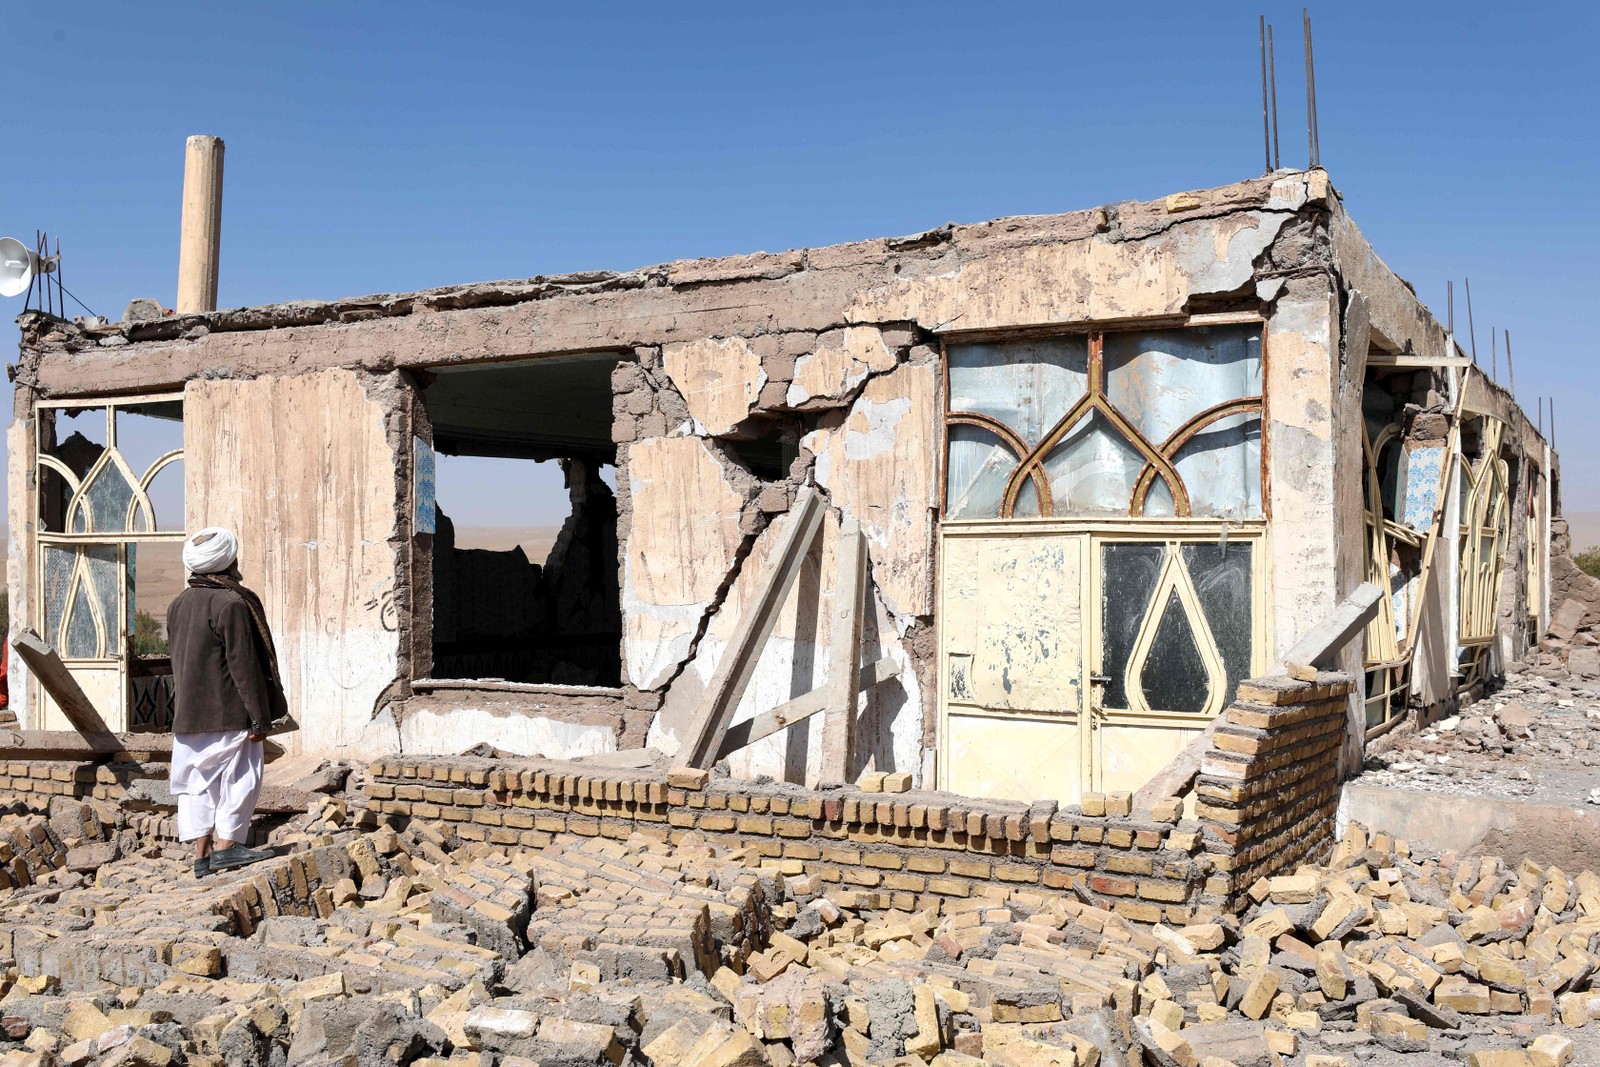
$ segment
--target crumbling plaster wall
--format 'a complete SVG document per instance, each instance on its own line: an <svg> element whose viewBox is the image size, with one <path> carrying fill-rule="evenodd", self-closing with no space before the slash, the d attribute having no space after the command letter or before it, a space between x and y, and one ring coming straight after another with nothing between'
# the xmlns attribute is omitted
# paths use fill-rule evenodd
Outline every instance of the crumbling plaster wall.
<svg viewBox="0 0 1600 1067"><path fill-rule="evenodd" d="M1272 434L1305 434L1273 462L1274 508L1326 533L1275 561L1274 574L1294 604L1306 593L1331 602L1332 558L1338 547L1328 516L1334 481L1328 369L1335 357L1337 316L1326 271L1300 281L1317 241L1291 241L1273 256L1287 229L1308 227L1327 183L1298 176L1275 183L1254 210L1169 197L1158 215L1146 206L1053 219L1047 236L985 254L913 261L892 280L853 293L843 312L848 326L797 340L790 332L668 345L659 363L651 352L618 375L618 441L626 450L631 524L624 561L624 597L630 637L625 658L633 684L650 688L675 670L649 741L671 752L683 743L787 520L771 509L787 505L801 480L823 493L831 509L821 552L790 597L734 722L825 683L829 619L809 602L831 597L838 521L856 519L867 536L872 577L866 660L885 654L904 664L900 676L861 698L861 765L912 771L929 781L934 770L933 555L942 445L939 361L932 343L941 332L1182 316L1210 295L1269 309ZM733 459L706 440L708 426L750 433L750 420L797 414L809 428L799 440L799 458L781 487L748 484ZM815 781L820 729L796 728L734 755L736 771ZM1281 389L1288 418L1277 414Z"/></svg>
<svg viewBox="0 0 1600 1067"><path fill-rule="evenodd" d="M7 640L34 622L32 609L36 562L34 538L37 510L35 491L37 478L33 465L36 441L37 420L34 408L37 398L36 390L20 382L14 392L14 417L7 431L8 532L6 570L9 595L9 630ZM28 666L18 655L8 658L8 707L23 726L39 727L32 717L32 688Z"/></svg>
<svg viewBox="0 0 1600 1067"><path fill-rule="evenodd" d="M285 688L302 729L288 738L295 751L364 753L393 751L393 741L373 719L388 689L408 669L409 643L404 634L410 612L400 568L407 495L401 495L394 456L404 453L409 426L396 426L405 406L399 377L332 368L304 375L238 380L224 378L192 380L185 391L186 519L189 529L223 524L240 536L240 564L246 583L261 594L274 634Z"/></svg>
<svg viewBox="0 0 1600 1067"><path fill-rule="evenodd" d="M625 274L598 273L334 302L241 309L84 331L40 321L27 337L18 381L54 396L174 386L208 375L253 375L264 394L329 373L395 385L393 402L353 404L349 427L381 415L361 437L373 451L353 465L385 463L408 483L411 436L423 420L406 411L407 372L456 363L605 351L633 352L614 375L614 435L619 451L619 564L623 572L624 679L614 731L619 746L676 746L803 483L823 494L829 512L821 550L786 610L739 716L824 683L827 624L809 604L830 595L839 522L858 520L869 543L868 652L900 661L901 675L863 699L862 761L928 778L934 749L934 536L942 443L938 340L945 335L1127 320L1176 322L1197 311L1258 311L1267 319L1269 469L1275 645L1279 653L1340 590L1341 556L1333 519L1338 423L1339 296L1329 268L1327 212L1336 201L1323 172L1281 174L1217 189L1060 215L1016 218L828 248L675 263ZM390 574L388 591L425 613L428 597L410 573L409 497L384 472L363 503L402 515L364 514L362 576ZM389 696L402 696L426 641L385 637L365 661L373 677L339 689L331 735L353 744ZM741 756L741 770L798 778L815 771L815 738L792 731ZM737 440L779 436L795 457L788 470L764 481L738 460ZM496 711L460 698L410 710L502 738ZM352 587L320 617L336 618L366 600ZM434 725L413 727L408 747L456 735ZM565 721L605 728L575 711Z"/></svg>

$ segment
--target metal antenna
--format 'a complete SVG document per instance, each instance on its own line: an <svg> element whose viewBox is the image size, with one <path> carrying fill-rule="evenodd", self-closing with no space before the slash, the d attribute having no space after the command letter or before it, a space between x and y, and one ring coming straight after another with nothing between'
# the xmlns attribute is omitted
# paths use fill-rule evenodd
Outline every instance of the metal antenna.
<svg viewBox="0 0 1600 1067"><path fill-rule="evenodd" d="M1513 397L1515 393L1514 378L1514 371L1512 358L1511 339L1509 329L1504 335L1506 341L1507 351L1508 381L1508 385Z"/></svg>
<svg viewBox="0 0 1600 1067"><path fill-rule="evenodd" d="M1267 28L1267 45L1270 76L1272 125L1272 142L1273 170L1281 169L1281 155L1279 151L1279 139L1278 110L1276 98L1275 53L1273 27L1269 24Z"/></svg>
<svg viewBox="0 0 1600 1067"><path fill-rule="evenodd" d="M1273 170L1272 164L1269 109L1266 40L1266 32L1264 15L1260 15L1258 24L1260 45L1262 108L1265 167L1267 174Z"/></svg>
<svg viewBox="0 0 1600 1067"><path fill-rule="evenodd" d="M1477 359L1475 339L1475 327L1473 323L1472 304L1470 292L1470 276L1465 279L1465 286L1467 303L1467 307L1469 318L1469 335L1471 342L1471 353L1474 364L1477 364Z"/></svg>

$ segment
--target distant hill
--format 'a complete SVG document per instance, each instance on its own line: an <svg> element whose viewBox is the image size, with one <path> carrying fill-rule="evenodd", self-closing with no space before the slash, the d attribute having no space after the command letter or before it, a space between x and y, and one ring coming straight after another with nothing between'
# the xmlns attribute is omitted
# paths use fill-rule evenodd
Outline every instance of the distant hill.
<svg viewBox="0 0 1600 1067"><path fill-rule="evenodd" d="M178 542L144 543L138 547L136 561L137 609L148 612L164 627L167 606L183 587L185 575L182 564L182 544ZM457 547L505 551L520 544L531 562L543 564L560 530L560 526L538 526L514 528L464 526L457 529ZM4 560L7 547L6 538L0 536L0 560ZM247 585L252 576L245 575Z"/></svg>

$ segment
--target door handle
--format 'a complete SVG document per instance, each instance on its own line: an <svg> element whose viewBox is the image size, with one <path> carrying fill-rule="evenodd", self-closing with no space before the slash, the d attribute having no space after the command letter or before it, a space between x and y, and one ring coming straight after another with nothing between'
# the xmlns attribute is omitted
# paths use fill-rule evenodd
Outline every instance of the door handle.
<svg viewBox="0 0 1600 1067"><path fill-rule="evenodd" d="M1111 677L1107 675L1092 674L1088 677L1091 684L1106 685L1112 681Z"/></svg>

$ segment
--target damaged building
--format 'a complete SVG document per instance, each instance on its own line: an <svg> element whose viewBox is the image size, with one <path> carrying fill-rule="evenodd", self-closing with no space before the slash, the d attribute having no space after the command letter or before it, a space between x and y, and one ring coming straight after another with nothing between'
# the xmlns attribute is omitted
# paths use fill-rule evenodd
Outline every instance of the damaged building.
<svg viewBox="0 0 1600 1067"><path fill-rule="evenodd" d="M162 731L170 713L170 667L135 644L140 564L206 524L239 531L245 579L263 595L302 730L285 742L300 752L366 759L491 749L559 759L651 746L679 764L728 760L734 774L808 785L880 771L967 796L1026 801L1138 789L1199 738L1247 679L1268 674L1364 582L1381 588L1376 616L1330 665L1359 680L1346 699L1345 768L1358 767L1363 741L1411 715L1436 717L1476 694L1540 638L1550 620L1550 528L1561 498L1555 452L1506 391L1488 378L1364 239L1321 169L1073 213L1009 218L860 243L323 302L298 302L98 325L25 315L10 445L10 585L14 624L33 628L113 730ZM571 512L546 558L461 546L435 495L444 455L559 463ZM12 706L31 729L69 729L53 694L15 663ZM851 707L844 748L830 754L823 710ZM166 429L171 448L125 448L140 420ZM182 509L158 515L162 480ZM529 492L509 477L500 490L514 502Z"/></svg>

